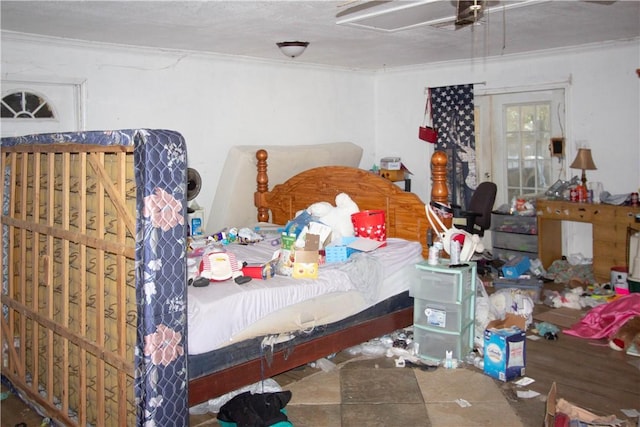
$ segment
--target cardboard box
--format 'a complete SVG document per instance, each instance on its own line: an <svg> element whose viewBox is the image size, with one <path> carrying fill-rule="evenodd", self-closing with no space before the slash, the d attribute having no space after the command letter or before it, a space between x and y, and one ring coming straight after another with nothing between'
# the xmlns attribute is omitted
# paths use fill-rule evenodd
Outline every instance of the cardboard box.
<svg viewBox="0 0 640 427"><path fill-rule="evenodd" d="M503 265L502 270L504 277L509 278L517 278L528 271L530 267L530 259L525 256L516 256Z"/></svg>
<svg viewBox="0 0 640 427"><path fill-rule="evenodd" d="M320 236L308 233L305 236L305 248L302 250L296 250L294 257L294 260L292 276L294 278L312 278L314 279L318 277L319 257L318 247Z"/></svg>
<svg viewBox="0 0 640 427"><path fill-rule="evenodd" d="M406 180L408 176L413 174L401 163L399 169L392 169L380 168L380 176L394 182Z"/></svg>
<svg viewBox="0 0 640 427"><path fill-rule="evenodd" d="M525 375L526 355L526 344L525 321L523 317L514 314L508 313L504 320L493 321L488 324L484 332L484 373L492 377L502 381L507 381Z"/></svg>
<svg viewBox="0 0 640 427"><path fill-rule="evenodd" d="M562 398L558 398L556 382L553 382L547 395L546 404L546 410L543 427L555 427L556 425L585 426L628 426L627 420L620 420L614 414L604 416L596 414L575 405ZM567 414L574 414L573 419Z"/></svg>
<svg viewBox="0 0 640 427"><path fill-rule="evenodd" d="M380 160L380 169L393 170L400 170L402 165L400 157L385 157Z"/></svg>
<svg viewBox="0 0 640 427"><path fill-rule="evenodd" d="M318 250L297 250L295 253L295 258L292 275L293 278L312 278L314 279L318 277L319 255Z"/></svg>

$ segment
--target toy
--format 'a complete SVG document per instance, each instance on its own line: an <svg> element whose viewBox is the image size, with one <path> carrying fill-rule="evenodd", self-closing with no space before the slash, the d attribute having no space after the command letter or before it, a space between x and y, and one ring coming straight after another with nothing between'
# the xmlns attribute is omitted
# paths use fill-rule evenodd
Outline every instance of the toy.
<svg viewBox="0 0 640 427"><path fill-rule="evenodd" d="M233 278L237 284L241 284L246 283L251 280L251 277L243 275L242 269L243 263L238 261L233 253L230 253L217 248L206 252L202 256L199 268L200 273L200 277L208 279L210 282L223 281Z"/></svg>
<svg viewBox="0 0 640 427"><path fill-rule="evenodd" d="M307 208L307 212L324 224L332 228L332 241L341 241L342 237L350 237L354 236L354 232L353 225L351 221L351 215L360 211L357 205L346 193L341 193L336 196L335 201L336 206L331 205L329 202L318 202L311 205Z"/></svg>
<svg viewBox="0 0 640 427"><path fill-rule="evenodd" d="M617 332L612 335L609 341L609 346L613 349L619 351L624 351L628 352L635 345L635 352L640 351L640 316L635 316L630 318L619 328Z"/></svg>
<svg viewBox="0 0 640 427"><path fill-rule="evenodd" d="M548 340L557 340L558 338L559 328L555 325L551 323L547 322L539 322L535 324L535 328L539 336L543 337Z"/></svg>

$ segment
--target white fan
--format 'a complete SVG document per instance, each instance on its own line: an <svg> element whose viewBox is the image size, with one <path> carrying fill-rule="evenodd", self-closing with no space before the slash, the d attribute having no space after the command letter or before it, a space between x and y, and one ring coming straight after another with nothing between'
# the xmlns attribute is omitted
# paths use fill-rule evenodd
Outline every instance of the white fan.
<svg viewBox="0 0 640 427"><path fill-rule="evenodd" d="M629 274L628 279L638 282L640 282L640 232L636 232L636 233L630 236L629 245Z"/></svg>
<svg viewBox="0 0 640 427"><path fill-rule="evenodd" d="M451 228L447 228L440 219L438 214L433 209L430 204L426 204L425 207L427 218L432 228L439 236L443 244L445 252L450 255L450 248L453 237L460 234L464 236L464 241L461 248L460 255L460 262L466 262L470 261L475 252L484 252L484 247L480 241L480 237L476 234L472 234L463 229Z"/></svg>

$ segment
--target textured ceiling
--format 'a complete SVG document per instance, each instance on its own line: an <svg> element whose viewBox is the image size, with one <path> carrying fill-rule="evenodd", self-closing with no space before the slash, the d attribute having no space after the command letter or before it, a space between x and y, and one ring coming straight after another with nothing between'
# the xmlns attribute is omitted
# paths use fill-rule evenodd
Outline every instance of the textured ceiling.
<svg viewBox="0 0 640 427"><path fill-rule="evenodd" d="M356 1L115 1L11 1L1 0L1 30L7 31L117 44L220 53L273 60L292 61L353 69L374 70L462 59L496 56L640 37L640 2L633 0L603 1L574 0L558 1L530 1L520 7L503 8L499 6L512 2L490 2L495 11L485 15L479 24L454 30L444 15L454 16L457 2L425 0L412 3L434 3L417 13L440 19L442 27L426 24L391 32L337 24L337 14L348 15L345 10L358 6L369 6L370 2ZM304 55L289 60L277 49L276 42L286 40L309 41L310 45ZM379 2L382 8L390 2ZM392 2L406 5L413 2Z"/></svg>

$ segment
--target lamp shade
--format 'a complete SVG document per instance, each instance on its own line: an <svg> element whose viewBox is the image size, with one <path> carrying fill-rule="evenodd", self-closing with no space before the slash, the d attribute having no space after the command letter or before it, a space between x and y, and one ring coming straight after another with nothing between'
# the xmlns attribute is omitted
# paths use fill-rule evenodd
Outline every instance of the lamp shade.
<svg viewBox="0 0 640 427"><path fill-rule="evenodd" d="M305 50L309 44L309 42L291 41L282 42L276 43L284 55L293 58L298 56L302 54Z"/></svg>
<svg viewBox="0 0 640 427"><path fill-rule="evenodd" d="M570 166L570 168L574 169L591 170L595 170L597 169L592 158L591 151L590 149L580 148L577 153L576 157Z"/></svg>

